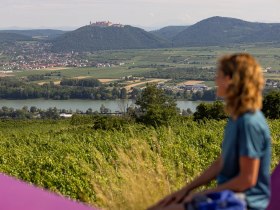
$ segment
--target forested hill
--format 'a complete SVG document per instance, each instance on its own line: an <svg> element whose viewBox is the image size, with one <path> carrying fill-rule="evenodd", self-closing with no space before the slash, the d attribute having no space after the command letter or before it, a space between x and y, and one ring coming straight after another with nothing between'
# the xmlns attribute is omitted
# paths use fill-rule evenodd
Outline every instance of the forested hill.
<svg viewBox="0 0 280 210"><path fill-rule="evenodd" d="M31 41L32 39L32 38L27 36L14 33L1 32L0 30L0 43L3 42L8 42L23 41Z"/></svg>
<svg viewBox="0 0 280 210"><path fill-rule="evenodd" d="M189 27L180 33L176 35L173 39L173 44L178 47L185 46L201 46L222 45L240 43L246 43L269 42L280 42L280 24L275 24L259 23L249 22L238 19L221 17L212 17L201 21Z"/></svg>
<svg viewBox="0 0 280 210"><path fill-rule="evenodd" d="M142 29L130 26L118 27L108 27L88 26L84 26L74 31L66 33L53 41L53 51L59 52L80 51L108 50L127 49L137 49L169 47L170 45L168 42Z"/></svg>
<svg viewBox="0 0 280 210"><path fill-rule="evenodd" d="M4 30L0 31L0 33L11 33L15 34L22 35L26 36L30 38L36 37L40 38L39 37L47 39L53 39L67 32L65 31L49 29L34 29L32 30Z"/></svg>
<svg viewBox="0 0 280 210"><path fill-rule="evenodd" d="M116 27L112 26L108 27L104 27L89 25L80 28L70 32L55 30L20 30L0 31L0 42L30 41L33 38L48 40L52 43L52 50L55 52L69 52L73 51L80 52L86 51L107 50L136 49L149 49L175 47L210 46L216 46L236 44L267 43L280 44L280 23L260 23L244 21L239 19L215 16L201 21L191 26L168 26L156 31L148 32L139 28L130 26Z"/></svg>
<svg viewBox="0 0 280 210"><path fill-rule="evenodd" d="M169 26L162 28L158 30L151 31L149 32L158 36L171 41L173 38L175 36L186 29L189 26Z"/></svg>

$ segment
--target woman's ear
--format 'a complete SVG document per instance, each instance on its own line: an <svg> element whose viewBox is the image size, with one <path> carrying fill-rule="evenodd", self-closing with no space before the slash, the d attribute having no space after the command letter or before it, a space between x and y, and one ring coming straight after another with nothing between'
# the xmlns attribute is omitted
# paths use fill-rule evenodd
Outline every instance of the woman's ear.
<svg viewBox="0 0 280 210"><path fill-rule="evenodd" d="M232 80L232 79L229 75L225 75L227 76L224 76L224 80L226 83L230 83Z"/></svg>

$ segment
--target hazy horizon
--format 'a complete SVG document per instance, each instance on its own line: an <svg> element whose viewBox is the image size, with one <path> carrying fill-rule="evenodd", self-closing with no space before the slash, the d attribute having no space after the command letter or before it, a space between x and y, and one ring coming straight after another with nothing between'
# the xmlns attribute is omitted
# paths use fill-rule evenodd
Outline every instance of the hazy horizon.
<svg viewBox="0 0 280 210"><path fill-rule="evenodd" d="M246 0L245 2L240 0L214 0L208 1L198 0L194 1L184 0L175 0L171 1L167 0L116 0L50 0L45 1L41 0L0 0L1 4L0 13L1 20L0 29L49 29L72 30L85 25L89 24L90 21L107 21L140 27L147 30L158 29L165 26L174 25L190 25L207 18L214 16L231 17L253 22L276 23L280 23L280 15L278 11L280 7L280 1L276 0Z"/></svg>

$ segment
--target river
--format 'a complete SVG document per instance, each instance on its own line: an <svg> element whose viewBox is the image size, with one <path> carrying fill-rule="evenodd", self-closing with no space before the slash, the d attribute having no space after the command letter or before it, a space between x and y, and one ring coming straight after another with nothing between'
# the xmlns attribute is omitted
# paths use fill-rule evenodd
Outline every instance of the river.
<svg viewBox="0 0 280 210"><path fill-rule="evenodd" d="M29 109L31 106L35 106L38 108L46 110L51 107L55 107L59 109L73 110L74 111L78 110L85 111L90 108L94 111L99 111L102 104L107 108L109 108L112 112L119 111L123 111L135 102L134 100L81 100L77 99L63 100L54 100L34 99L30 99L26 100L0 100L0 108L4 106L10 107L16 109L20 109L26 105ZM201 102L196 101L177 100L177 107L181 109L185 109L190 108L194 112L196 108Z"/></svg>

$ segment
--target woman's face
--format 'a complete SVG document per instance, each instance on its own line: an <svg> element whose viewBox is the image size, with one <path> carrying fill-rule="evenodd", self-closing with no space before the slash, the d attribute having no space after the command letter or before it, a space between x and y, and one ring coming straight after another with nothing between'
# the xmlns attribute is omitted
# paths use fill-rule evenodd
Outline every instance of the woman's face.
<svg viewBox="0 0 280 210"><path fill-rule="evenodd" d="M223 72L220 70L218 70L217 73L215 80L215 81L217 88L216 94L219 98L220 97L224 98L226 95L226 91L228 87L230 80L231 80L229 76L225 76Z"/></svg>

